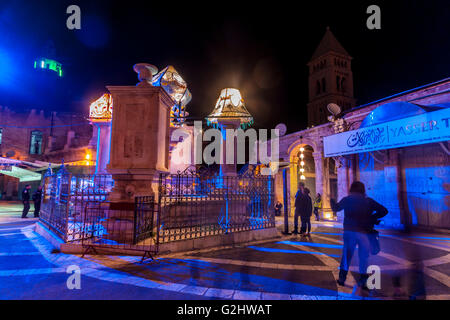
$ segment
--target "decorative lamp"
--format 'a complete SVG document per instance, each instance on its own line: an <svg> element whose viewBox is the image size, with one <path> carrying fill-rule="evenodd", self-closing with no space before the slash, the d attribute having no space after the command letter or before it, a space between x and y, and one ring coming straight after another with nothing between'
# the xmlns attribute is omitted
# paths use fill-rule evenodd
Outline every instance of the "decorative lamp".
<svg viewBox="0 0 450 320"><path fill-rule="evenodd" d="M109 93L105 93L97 100L90 104L89 113L89 119L93 122L107 122L111 121L112 117L112 112L113 104L112 97Z"/></svg>
<svg viewBox="0 0 450 320"><path fill-rule="evenodd" d="M238 119L242 128L246 129L245 128L253 124L253 118L244 105L244 101L241 95L239 90L234 88L224 88L221 92L214 109L206 118L209 125L218 126L221 119L226 120L234 120Z"/></svg>

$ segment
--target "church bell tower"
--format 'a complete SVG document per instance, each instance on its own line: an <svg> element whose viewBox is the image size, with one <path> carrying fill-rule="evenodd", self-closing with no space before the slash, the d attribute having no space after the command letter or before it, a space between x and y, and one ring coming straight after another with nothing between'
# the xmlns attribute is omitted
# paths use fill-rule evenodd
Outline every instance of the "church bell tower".
<svg viewBox="0 0 450 320"><path fill-rule="evenodd" d="M327 26L325 34L308 64L309 70L309 102L307 106L308 110L308 126L310 127L328 122L327 117L330 115L327 110L327 106L330 102L340 105L343 111L353 108L356 101L353 96L353 77L351 67L351 62L352 58L338 41Z"/></svg>

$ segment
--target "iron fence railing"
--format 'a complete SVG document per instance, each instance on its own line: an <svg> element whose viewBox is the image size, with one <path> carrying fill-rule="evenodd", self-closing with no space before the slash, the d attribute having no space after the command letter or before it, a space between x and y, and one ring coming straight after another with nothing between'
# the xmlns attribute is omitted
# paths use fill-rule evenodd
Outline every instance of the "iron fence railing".
<svg viewBox="0 0 450 320"><path fill-rule="evenodd" d="M186 172L175 174L161 174L159 179L158 200L153 196L140 196L135 198L135 202L128 205L108 203L107 197L114 185L110 175L75 175L65 172L53 175L46 175L45 179L40 220L67 242L80 243L88 250L111 249L137 250L144 252L144 258L158 252L160 244L176 241L275 227L275 218L273 209L274 183L272 176L237 175L225 177L208 173Z"/></svg>
<svg viewBox="0 0 450 320"><path fill-rule="evenodd" d="M66 242L79 240L83 236L82 227L82 213L87 204L93 202L103 202L107 201L107 195L111 190L113 185L113 181L110 175L74 175L64 170L56 174L46 175L44 177L43 195L40 213L40 220Z"/></svg>
<svg viewBox="0 0 450 320"><path fill-rule="evenodd" d="M228 233L268 228L275 226L275 219L273 209L274 188L273 177L269 176L240 175L234 176L223 176L211 174L206 175L193 172L185 172L176 174L161 174L159 184L159 242L162 243Z"/></svg>

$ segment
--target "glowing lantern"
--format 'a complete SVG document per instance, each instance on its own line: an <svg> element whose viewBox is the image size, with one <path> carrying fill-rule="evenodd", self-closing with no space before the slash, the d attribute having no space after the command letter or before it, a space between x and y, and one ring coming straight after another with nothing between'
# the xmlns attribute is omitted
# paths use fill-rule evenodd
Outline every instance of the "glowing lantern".
<svg viewBox="0 0 450 320"><path fill-rule="evenodd" d="M306 177L302 174L300 178L302 180L306 180Z"/></svg>
<svg viewBox="0 0 450 320"><path fill-rule="evenodd" d="M253 124L253 118L244 105L244 101L241 95L239 90L234 88L226 88L222 89L213 111L206 117L208 124L218 124L220 119L227 120L240 120L241 127L244 128Z"/></svg>
<svg viewBox="0 0 450 320"><path fill-rule="evenodd" d="M96 122L106 122L111 121L112 117L112 113L113 105L112 96L109 94L105 93L98 99L92 103L90 104L89 117L91 121Z"/></svg>

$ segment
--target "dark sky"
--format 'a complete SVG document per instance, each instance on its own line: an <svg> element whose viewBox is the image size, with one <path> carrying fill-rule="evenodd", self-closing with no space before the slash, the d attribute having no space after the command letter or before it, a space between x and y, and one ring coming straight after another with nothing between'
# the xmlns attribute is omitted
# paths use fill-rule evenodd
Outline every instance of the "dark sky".
<svg viewBox="0 0 450 320"><path fill-rule="evenodd" d="M308 4L304 1L230 1L222 2L214 1L179 4L173 1L116 1L4 1L0 1L0 104L15 108L43 107L50 110L87 112L89 102L105 91L105 85L133 85L138 81L131 67L138 62L152 63L160 69L169 64L173 64L188 84L194 98L187 108L193 117L204 117L212 110L221 88L236 87L240 89L257 127L272 127L281 122L287 123L289 133L306 127L307 80L308 72L306 65L328 26L353 58L354 87L357 103L361 104L450 76L449 54L450 50L450 1L312 1ZM38 78L32 68L34 59L42 55L43 48L49 39L56 47L56 58L63 63L65 77L56 83ZM66 29L66 7L72 4L80 5L82 14L81 31L73 31ZM366 26L366 7L371 4L380 5L382 15L382 30L368 30Z"/></svg>

